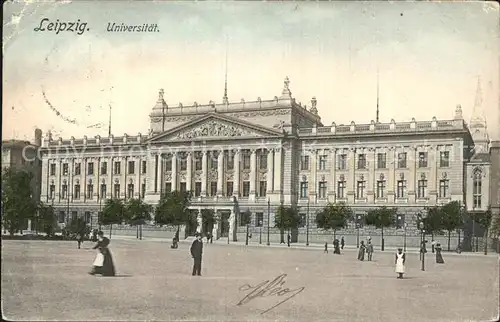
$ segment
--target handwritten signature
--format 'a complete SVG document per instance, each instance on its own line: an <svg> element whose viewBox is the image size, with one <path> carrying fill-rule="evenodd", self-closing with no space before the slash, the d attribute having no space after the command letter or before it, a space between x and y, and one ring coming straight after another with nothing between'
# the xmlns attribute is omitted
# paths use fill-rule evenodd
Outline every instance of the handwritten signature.
<svg viewBox="0 0 500 322"><path fill-rule="evenodd" d="M239 306L243 305L258 297L266 297L275 296L282 297L291 294L291 295L275 305L260 314L264 314L272 310L287 301L294 297L303 291L306 287L302 287L295 289L283 288L282 286L286 283L285 279L288 274L282 274L277 277L271 281L267 280L255 286L252 286L248 284L243 285L238 289L241 291L252 291L236 304Z"/></svg>

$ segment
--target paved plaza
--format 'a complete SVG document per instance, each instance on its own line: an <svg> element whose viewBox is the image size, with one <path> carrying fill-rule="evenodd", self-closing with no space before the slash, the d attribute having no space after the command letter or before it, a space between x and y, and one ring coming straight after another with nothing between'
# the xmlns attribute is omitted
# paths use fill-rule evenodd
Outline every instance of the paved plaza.
<svg viewBox="0 0 500 322"><path fill-rule="evenodd" d="M2 241L2 297L4 317L11 320L150 320L170 321L177 320L202 321L468 321L473 320L486 321L498 315L499 269L497 256L444 254L445 265L436 265L432 254L427 255L426 272L420 271L419 254L408 253L406 280L397 280L394 271L394 252L375 252L373 262L360 262L356 260L356 250L348 250L342 255L324 254L321 249L304 250L300 249L253 247L213 244L205 245L202 271L203 277L191 277L192 262L188 243L182 243L175 251L165 242L112 239L110 245L117 271L118 277L95 277L87 274L96 252L90 249L93 243L85 242L82 249L78 250L76 242L57 241ZM268 286L268 292L252 291L251 287L276 279L273 286ZM279 285L281 292L274 291Z"/></svg>

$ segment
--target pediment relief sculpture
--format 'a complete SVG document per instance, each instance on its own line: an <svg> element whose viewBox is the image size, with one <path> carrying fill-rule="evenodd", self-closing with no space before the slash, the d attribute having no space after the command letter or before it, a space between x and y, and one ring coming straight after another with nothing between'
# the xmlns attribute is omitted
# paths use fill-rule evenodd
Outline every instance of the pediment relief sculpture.
<svg viewBox="0 0 500 322"><path fill-rule="evenodd" d="M246 129L242 128L232 125L222 123L212 120L195 128L177 134L176 137L178 139L192 139L200 137L226 137L249 136L255 136L255 133Z"/></svg>

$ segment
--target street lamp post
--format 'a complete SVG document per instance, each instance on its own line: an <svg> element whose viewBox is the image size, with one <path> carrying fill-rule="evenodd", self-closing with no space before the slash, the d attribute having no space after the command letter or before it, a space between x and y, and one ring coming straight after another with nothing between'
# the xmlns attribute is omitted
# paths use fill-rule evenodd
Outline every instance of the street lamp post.
<svg viewBox="0 0 500 322"><path fill-rule="evenodd" d="M310 203L309 205L309 199L307 205L306 224L306 246L309 246L309 207Z"/></svg>
<svg viewBox="0 0 500 322"><path fill-rule="evenodd" d="M259 244L263 243L262 242L262 227L263 223L261 219L259 222L260 233L259 236Z"/></svg>
<svg viewBox="0 0 500 322"><path fill-rule="evenodd" d="M360 241L359 239L360 235L359 237L360 231L360 225L361 215L357 215L356 225L357 233L357 248L359 248L359 243Z"/></svg>
<svg viewBox="0 0 500 322"><path fill-rule="evenodd" d="M102 196L100 196L99 201L99 206L98 223L98 230L101 231L102 211Z"/></svg>
<svg viewBox="0 0 500 322"><path fill-rule="evenodd" d="M407 227L408 225L405 221L404 226L404 252L406 252L406 244L407 246L406 242L407 232Z"/></svg>
<svg viewBox="0 0 500 322"><path fill-rule="evenodd" d="M270 244L270 198L268 198L268 203L267 224L267 246L271 245Z"/></svg>
<svg viewBox="0 0 500 322"><path fill-rule="evenodd" d="M425 244L424 235L425 231L424 228L424 224L422 220L419 224L419 225L421 232L421 251L420 249L421 255L421 270L424 271L425 271Z"/></svg>

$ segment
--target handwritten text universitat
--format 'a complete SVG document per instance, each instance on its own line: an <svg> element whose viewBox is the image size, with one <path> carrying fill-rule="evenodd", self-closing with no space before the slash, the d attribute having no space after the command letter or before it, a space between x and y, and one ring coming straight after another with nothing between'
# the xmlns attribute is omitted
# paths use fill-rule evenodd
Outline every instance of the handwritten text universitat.
<svg viewBox="0 0 500 322"><path fill-rule="evenodd" d="M123 23L119 24L117 23L113 23L109 22L107 26L107 31L110 32L159 32L159 29L157 24L152 24L146 23L139 25L128 25Z"/></svg>

